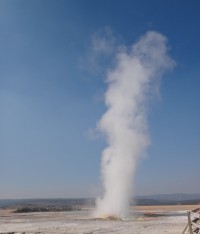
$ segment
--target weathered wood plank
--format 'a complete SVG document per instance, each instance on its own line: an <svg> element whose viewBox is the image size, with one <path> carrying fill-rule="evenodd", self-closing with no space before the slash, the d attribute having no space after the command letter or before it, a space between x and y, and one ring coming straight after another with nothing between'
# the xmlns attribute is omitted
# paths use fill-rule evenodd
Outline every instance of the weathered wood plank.
<svg viewBox="0 0 200 234"><path fill-rule="evenodd" d="M192 222L190 223L195 227L200 229L200 224L199 224Z"/></svg>

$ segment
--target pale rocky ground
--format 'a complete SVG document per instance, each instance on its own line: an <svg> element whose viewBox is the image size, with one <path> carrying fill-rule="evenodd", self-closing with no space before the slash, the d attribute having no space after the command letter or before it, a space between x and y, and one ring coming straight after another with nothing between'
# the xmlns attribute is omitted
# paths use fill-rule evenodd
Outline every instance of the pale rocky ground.
<svg viewBox="0 0 200 234"><path fill-rule="evenodd" d="M29 234L94 234L105 234L109 233L126 234L159 234L163 233L176 234L181 234L187 222L186 212L197 207L198 206L151 206L149 207L137 207L137 215L133 215L133 208L131 208L130 215L126 220L110 220L92 219L90 210L69 212L55 212L33 213L14 213L10 210L0 210L0 233ZM145 212L160 214L166 214L166 216L151 217L143 216L144 211Z"/></svg>

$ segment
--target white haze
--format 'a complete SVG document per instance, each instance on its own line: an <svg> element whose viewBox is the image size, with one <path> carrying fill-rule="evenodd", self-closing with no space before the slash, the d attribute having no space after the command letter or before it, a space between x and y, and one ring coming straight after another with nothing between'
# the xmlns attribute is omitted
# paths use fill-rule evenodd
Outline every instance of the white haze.
<svg viewBox="0 0 200 234"><path fill-rule="evenodd" d="M105 94L105 103L107 110L103 115L99 122L97 128L106 136L107 146L102 153L101 172L102 180L104 191L103 195L96 200L96 208L94 214L95 217L105 217L110 216L125 217L128 213L129 202L134 182L134 175L138 160L145 151L150 142L148 133L147 116L147 108L149 101L158 91L160 77L162 76L163 72L173 67L174 61L168 55L167 38L157 32L151 31L145 34L140 40L131 47L130 51L116 52L116 65L112 70L108 72L107 79L107 90Z"/></svg>

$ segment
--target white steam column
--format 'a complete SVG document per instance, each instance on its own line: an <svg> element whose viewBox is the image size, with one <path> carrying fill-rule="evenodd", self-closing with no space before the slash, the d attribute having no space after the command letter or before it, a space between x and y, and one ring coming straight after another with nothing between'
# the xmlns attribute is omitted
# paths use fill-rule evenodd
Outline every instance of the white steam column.
<svg viewBox="0 0 200 234"><path fill-rule="evenodd" d="M166 45L167 41L166 37L154 31L150 31L145 34L138 42L133 45L130 51L126 52L121 52L116 54L116 67L108 73L107 78L108 87L105 96L105 103L107 110L100 120L97 127L106 136L107 146L102 153L101 173L103 184L104 192L102 197L97 198L96 203L96 208L94 214L95 217L117 217L122 218L127 216L130 198L133 187L135 169L137 164L137 161L144 152L149 144L148 130L146 112L147 114L147 105L150 98L158 92L160 78L165 70L173 68L175 62L167 55L168 49Z"/></svg>

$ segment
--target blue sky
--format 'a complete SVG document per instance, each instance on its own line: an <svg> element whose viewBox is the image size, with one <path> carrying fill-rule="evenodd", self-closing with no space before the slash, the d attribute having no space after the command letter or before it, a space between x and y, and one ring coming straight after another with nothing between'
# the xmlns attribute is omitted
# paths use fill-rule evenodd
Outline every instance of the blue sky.
<svg viewBox="0 0 200 234"><path fill-rule="evenodd" d="M114 37L123 44L129 46L148 30L155 30L168 37L170 48L170 55L176 62L176 66L173 71L167 73L162 81L160 91L160 99L151 104L148 121L151 143L146 155L139 163L136 176L136 185L135 190L137 194L174 193L180 192L189 193L200 193L200 188L196 187L200 173L199 169L200 161L200 120L200 33L199 29L200 15L200 4L198 0L189 1L145 0L135 1L121 0L97 1L87 0L83 1L45 0L0 0L0 156L0 198L73 197L85 197L94 196L98 192L99 182L100 154L106 143L101 139L90 139L89 129L95 128L97 122L105 110L102 95L105 90L105 72L111 67L112 61L107 58L96 60L101 64L91 64L91 42L95 35L104 36L105 29L112 30Z"/></svg>

